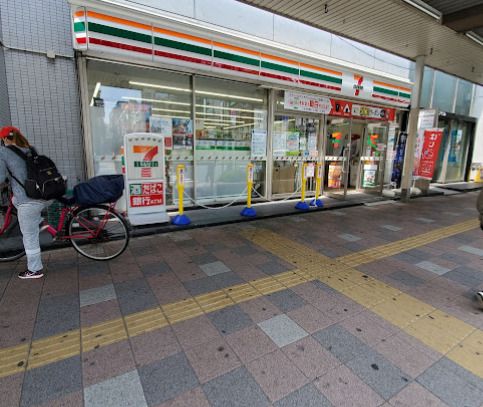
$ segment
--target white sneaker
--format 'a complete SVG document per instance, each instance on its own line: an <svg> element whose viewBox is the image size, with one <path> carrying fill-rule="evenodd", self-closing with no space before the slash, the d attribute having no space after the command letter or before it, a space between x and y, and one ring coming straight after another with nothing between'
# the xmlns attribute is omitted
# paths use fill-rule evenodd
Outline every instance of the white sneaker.
<svg viewBox="0 0 483 407"><path fill-rule="evenodd" d="M475 297L477 301L477 302L482 309L483 307L483 291L482 291L475 293Z"/></svg>

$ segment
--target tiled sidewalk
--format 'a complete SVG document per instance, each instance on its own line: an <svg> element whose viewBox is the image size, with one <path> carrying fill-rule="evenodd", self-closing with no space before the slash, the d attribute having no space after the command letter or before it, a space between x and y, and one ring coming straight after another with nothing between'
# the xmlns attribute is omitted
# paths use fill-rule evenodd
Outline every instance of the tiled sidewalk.
<svg viewBox="0 0 483 407"><path fill-rule="evenodd" d="M470 299L475 289L483 289L483 232L467 220L476 219L475 193L414 200L410 205L396 204L352 208L134 239L125 255L109 263L96 263L77 257L71 248L46 254L47 274L43 281L19 281L15 274L24 264L0 264L0 406L231 406L455 406L483 406L483 314ZM400 323L405 307L381 318L368 299L343 288L347 278L360 275L374 282L374 294L398 292L425 308L447 316L449 329L437 343L422 336L430 328L410 329ZM352 254L362 252L368 261L386 245L405 240L415 247L368 262L350 260ZM342 282L324 283L317 276L331 268ZM436 229L450 236L426 241L418 238ZM459 331L471 333L456 345L443 352L441 346L455 341ZM291 247L278 242L291 242L301 250L298 254L269 247ZM272 236L258 245L250 236Z"/></svg>

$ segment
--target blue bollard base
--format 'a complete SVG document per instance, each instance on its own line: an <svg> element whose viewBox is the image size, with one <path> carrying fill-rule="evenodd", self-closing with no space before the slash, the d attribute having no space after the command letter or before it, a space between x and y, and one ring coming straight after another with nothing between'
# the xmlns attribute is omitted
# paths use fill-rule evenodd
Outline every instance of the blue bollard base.
<svg viewBox="0 0 483 407"><path fill-rule="evenodd" d="M315 206L319 208L322 208L324 205L323 201L320 199L314 199L310 202L310 206L315 207Z"/></svg>
<svg viewBox="0 0 483 407"><path fill-rule="evenodd" d="M179 226L185 226L190 224L191 222L191 221L187 216L183 214L184 215L177 215L173 218L171 223L174 225Z"/></svg>
<svg viewBox="0 0 483 407"><path fill-rule="evenodd" d="M310 209L309 205L305 202L304 201L300 201L295 205L295 209L297 209L301 211L309 211Z"/></svg>
<svg viewBox="0 0 483 407"><path fill-rule="evenodd" d="M241 216L248 217L254 217L256 216L256 212L254 208L250 207L245 207L240 213Z"/></svg>

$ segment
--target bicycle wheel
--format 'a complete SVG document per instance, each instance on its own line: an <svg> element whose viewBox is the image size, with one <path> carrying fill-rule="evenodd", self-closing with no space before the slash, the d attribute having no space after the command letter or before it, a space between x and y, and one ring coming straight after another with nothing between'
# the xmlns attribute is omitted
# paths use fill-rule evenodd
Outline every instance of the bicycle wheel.
<svg viewBox="0 0 483 407"><path fill-rule="evenodd" d="M123 253L127 246L129 241L129 233L127 224L123 217L106 206L97 205L86 208L81 208L74 213L67 226L68 234L74 249L82 255L93 260L104 261L113 259Z"/></svg>
<svg viewBox="0 0 483 407"><path fill-rule="evenodd" d="M4 206L0 206L0 231L4 230L0 235L0 262L14 261L22 257L25 253L21 232L17 217L16 211L13 207L12 210L8 215L8 207Z"/></svg>

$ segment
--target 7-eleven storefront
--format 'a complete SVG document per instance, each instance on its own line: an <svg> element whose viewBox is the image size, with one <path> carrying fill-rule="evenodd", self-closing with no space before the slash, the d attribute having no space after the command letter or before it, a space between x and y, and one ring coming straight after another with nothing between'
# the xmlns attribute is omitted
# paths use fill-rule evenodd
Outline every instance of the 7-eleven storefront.
<svg viewBox="0 0 483 407"><path fill-rule="evenodd" d="M175 168L180 162L186 166L186 191L193 204L228 203L244 196L247 163L254 163L254 198L271 200L300 196L301 170L305 164L319 163L324 166L323 183L324 193L343 198L352 190L369 190L379 193L384 183L388 140L397 125L398 111L407 107L410 99L410 83L361 70L356 71L343 65L304 55L304 51L284 48L275 43L259 42L254 38L240 38L240 34L160 17L98 2L73 0L72 5L73 40L77 54L82 98L85 144L89 176L121 172L121 148L125 133L150 132L165 136L166 155L167 207L176 205ZM315 178L308 178L307 185L309 196L315 192Z"/></svg>

